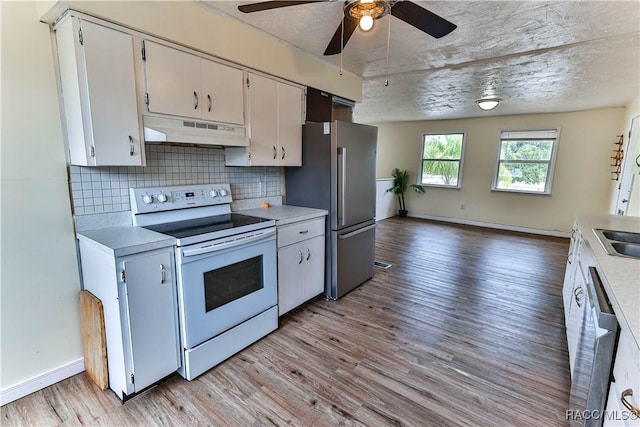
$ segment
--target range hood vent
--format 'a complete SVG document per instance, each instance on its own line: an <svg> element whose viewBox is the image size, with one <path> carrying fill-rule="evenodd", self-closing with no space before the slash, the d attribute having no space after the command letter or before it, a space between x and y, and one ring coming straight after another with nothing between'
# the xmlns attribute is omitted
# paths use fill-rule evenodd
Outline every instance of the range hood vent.
<svg viewBox="0 0 640 427"><path fill-rule="evenodd" d="M146 142L181 143L214 146L224 146L245 147L250 145L250 141L247 137L245 128L240 126L236 127L229 125L198 121L187 119L158 117L154 116L143 116L144 132L144 138Z"/></svg>

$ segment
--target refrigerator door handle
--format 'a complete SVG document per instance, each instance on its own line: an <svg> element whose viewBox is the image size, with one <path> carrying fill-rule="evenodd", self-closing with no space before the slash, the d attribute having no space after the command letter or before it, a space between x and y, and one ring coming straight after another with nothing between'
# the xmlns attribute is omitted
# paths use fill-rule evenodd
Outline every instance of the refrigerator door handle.
<svg viewBox="0 0 640 427"><path fill-rule="evenodd" d="M363 233L372 229L376 228L377 224L374 224L367 226L352 232L342 235L338 235L338 239L347 239L356 235Z"/></svg>
<svg viewBox="0 0 640 427"><path fill-rule="evenodd" d="M346 159L347 151L345 147L338 147L338 188L340 192L338 203L338 210L337 214L338 218L338 225L344 225L346 221L346 215L345 208L346 204L345 200L346 194Z"/></svg>

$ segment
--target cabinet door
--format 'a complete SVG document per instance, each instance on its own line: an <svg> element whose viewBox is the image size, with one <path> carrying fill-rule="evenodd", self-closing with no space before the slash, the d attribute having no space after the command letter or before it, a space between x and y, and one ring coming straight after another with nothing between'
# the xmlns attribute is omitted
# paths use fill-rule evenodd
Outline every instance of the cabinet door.
<svg viewBox="0 0 640 427"><path fill-rule="evenodd" d="M89 165L143 165L143 157L136 97L133 40L130 35L82 20L81 24L82 34L82 54L84 58L84 69L86 80L86 98L88 105L84 114L84 135L87 140L92 140L92 148L88 146L89 152Z"/></svg>
<svg viewBox="0 0 640 427"><path fill-rule="evenodd" d="M573 378L573 372L575 364L575 359L584 316L589 303L586 282L581 268L576 268L574 283L571 296L571 300L566 331L569 356L571 377Z"/></svg>
<svg viewBox="0 0 640 427"><path fill-rule="evenodd" d="M568 322L568 318L573 297L573 288L577 266L579 249L581 242L580 232L576 223L571 232L570 248L567 257L567 261L563 283L563 297L565 321L565 326Z"/></svg>
<svg viewBox="0 0 640 427"><path fill-rule="evenodd" d="M613 370L613 377L614 381L611 385L611 390L615 395L611 397L621 406L617 415L626 415L630 425L640 426L640 421L638 417L634 417L632 412L622 403L623 399L627 404L640 409L640 350L630 330L626 325L622 325L617 346L615 360Z"/></svg>
<svg viewBox="0 0 640 427"><path fill-rule="evenodd" d="M243 74L241 70L230 67L203 59L201 63L202 81L202 118L208 120L219 122L244 125L244 89Z"/></svg>
<svg viewBox="0 0 640 427"><path fill-rule="evenodd" d="M146 59L145 64L146 88L148 96L148 108L149 112L196 118L201 118L202 112L202 107L207 101L202 99L201 88L201 58L181 51L145 40Z"/></svg>
<svg viewBox="0 0 640 427"><path fill-rule="evenodd" d="M325 279L324 275L325 269L325 236L323 235L308 240L304 242L304 276L303 280L304 284L304 301L308 300L324 292Z"/></svg>
<svg viewBox="0 0 640 427"><path fill-rule="evenodd" d="M303 89L282 83L278 83L278 122L279 164L282 166L302 166L302 115Z"/></svg>
<svg viewBox="0 0 640 427"><path fill-rule="evenodd" d="M178 338L176 288L173 273L172 251L150 254L135 255L122 260L126 277L127 313L129 321L129 344L131 351L131 373L135 375L134 390L139 391L177 370L179 366L178 349L179 343Z"/></svg>
<svg viewBox="0 0 640 427"><path fill-rule="evenodd" d="M303 244L295 244L278 250L278 295L279 315L282 315L301 304L304 300L303 283L303 274L304 248Z"/></svg>
<svg viewBox="0 0 640 427"><path fill-rule="evenodd" d="M277 147L278 127L278 112L276 106L278 82L258 75L249 75L249 122L248 131L251 142L251 165L270 166L279 164L278 159L279 152Z"/></svg>

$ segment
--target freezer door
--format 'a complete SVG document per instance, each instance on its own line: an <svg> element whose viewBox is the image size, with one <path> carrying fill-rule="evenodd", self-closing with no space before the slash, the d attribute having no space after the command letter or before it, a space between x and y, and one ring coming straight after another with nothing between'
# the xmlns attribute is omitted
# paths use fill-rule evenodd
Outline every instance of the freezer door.
<svg viewBox="0 0 640 427"><path fill-rule="evenodd" d="M347 229L331 232L335 250L333 255L332 282L327 297L336 300L372 277L373 273L375 257L375 221L372 220Z"/></svg>
<svg viewBox="0 0 640 427"><path fill-rule="evenodd" d="M340 229L358 224L374 218L375 212L376 187L375 183L376 173L376 160L377 128L348 122L334 121L332 125L332 146L335 150L337 158L335 164L336 189L335 208L331 210L337 213L332 229Z"/></svg>

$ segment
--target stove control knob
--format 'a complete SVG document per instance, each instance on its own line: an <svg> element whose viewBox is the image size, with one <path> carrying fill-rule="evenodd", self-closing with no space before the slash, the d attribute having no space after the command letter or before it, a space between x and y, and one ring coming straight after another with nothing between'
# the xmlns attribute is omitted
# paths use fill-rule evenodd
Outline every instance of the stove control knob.
<svg viewBox="0 0 640 427"><path fill-rule="evenodd" d="M147 195L149 194L145 195L144 195L142 199L145 204L149 204L153 203L154 199L152 195Z"/></svg>
<svg viewBox="0 0 640 427"><path fill-rule="evenodd" d="M228 193L226 189L222 188L219 190L219 194L222 198L223 197L227 196Z"/></svg>
<svg viewBox="0 0 640 427"><path fill-rule="evenodd" d="M212 190L210 191L210 195L212 198L216 198L218 195L218 194L217 190Z"/></svg>
<svg viewBox="0 0 640 427"><path fill-rule="evenodd" d="M167 195L163 194L164 193L159 193L157 196L157 198L158 202L163 203L164 203L168 200Z"/></svg>

